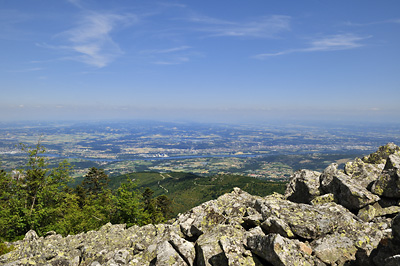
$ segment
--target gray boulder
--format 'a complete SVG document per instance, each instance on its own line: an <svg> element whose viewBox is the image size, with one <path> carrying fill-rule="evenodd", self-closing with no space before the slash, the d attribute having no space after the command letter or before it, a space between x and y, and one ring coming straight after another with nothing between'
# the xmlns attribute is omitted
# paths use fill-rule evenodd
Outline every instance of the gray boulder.
<svg viewBox="0 0 400 266"><path fill-rule="evenodd" d="M344 169L344 173L349 176L354 180L360 185L365 188L368 188L375 181L376 181L379 175L382 171L384 167L384 164L370 164L366 163L357 157L354 161L346 163Z"/></svg>
<svg viewBox="0 0 400 266"><path fill-rule="evenodd" d="M249 237L247 240L247 245L252 251L263 259L275 266L302 265L307 265L311 266L318 265L326 265L316 258L310 255L312 251L310 247L300 241L288 239L283 237L278 234L270 234L268 235L261 235Z"/></svg>
<svg viewBox="0 0 400 266"><path fill-rule="evenodd" d="M388 157L386 164L382 173L372 187L372 192L379 195L391 198L400 198L400 155L396 154L393 154Z"/></svg>
<svg viewBox="0 0 400 266"><path fill-rule="evenodd" d="M155 265L158 266L184 266L188 265L179 254L168 241L164 241L157 246L157 255Z"/></svg>
<svg viewBox="0 0 400 266"><path fill-rule="evenodd" d="M311 202L312 205L316 205L321 204L332 202L336 202L335 197L335 195L331 193L330 193L315 197Z"/></svg>
<svg viewBox="0 0 400 266"><path fill-rule="evenodd" d="M310 203L315 197L320 195L320 183L319 178L321 174L320 172L307 170L303 169L304 170L299 170L294 173L291 178L288 184L285 192L285 196L288 200L299 203Z"/></svg>
<svg viewBox="0 0 400 266"><path fill-rule="evenodd" d="M360 209L357 216L368 223L370 221L377 217L384 216L392 215L395 214L400 213L400 206L396 206L382 207L379 202L376 202L376 203L372 205L368 205L364 208Z"/></svg>
<svg viewBox="0 0 400 266"><path fill-rule="evenodd" d="M399 154L400 150L400 147L399 147L393 143L389 143L385 145L380 147L379 147L377 151L373 153L362 158L362 159L365 163L374 164L385 164L388 157L392 154Z"/></svg>
<svg viewBox="0 0 400 266"><path fill-rule="evenodd" d="M315 256L325 263L329 265L343 265L347 261L353 261L356 259L355 255L358 250L353 240L344 234L336 233L326 235L322 238L316 240L311 243Z"/></svg>
<svg viewBox="0 0 400 266"><path fill-rule="evenodd" d="M320 177L321 187L326 193L330 193L334 194L335 198L341 205L352 211L356 211L369 204L377 202L380 198L376 195L372 193L365 188L350 177L343 173L337 169L338 164L332 164L326 168Z"/></svg>

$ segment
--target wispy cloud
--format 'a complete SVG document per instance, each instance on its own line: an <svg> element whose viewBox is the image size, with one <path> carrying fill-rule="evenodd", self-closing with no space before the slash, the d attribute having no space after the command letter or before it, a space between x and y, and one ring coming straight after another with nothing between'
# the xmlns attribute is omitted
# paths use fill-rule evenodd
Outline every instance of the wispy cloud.
<svg viewBox="0 0 400 266"><path fill-rule="evenodd" d="M194 23L204 24L206 25L201 28L197 30L202 31L209 33L211 37L221 36L232 37L245 37L268 38L274 38L279 33L290 30L290 25L291 17L282 15L271 15L248 21L241 22L237 22L221 20L213 18L200 16L191 16L190 21Z"/></svg>
<svg viewBox="0 0 400 266"><path fill-rule="evenodd" d="M182 4L174 3L166 3L168 2L161 3L160 1L159 5L164 7L175 8L186 8L186 5Z"/></svg>
<svg viewBox="0 0 400 266"><path fill-rule="evenodd" d="M176 58L172 58L169 60L165 60L155 61L154 64L161 65L176 65L184 63L189 61L191 60L187 57L174 57Z"/></svg>
<svg viewBox="0 0 400 266"><path fill-rule="evenodd" d="M161 65L175 65L184 63L189 62L192 57L199 56L199 53L189 50L193 47L187 46L180 46L176 47L162 49L156 49L144 50L139 53L145 55L152 64Z"/></svg>
<svg viewBox="0 0 400 266"><path fill-rule="evenodd" d="M180 46L178 47L169 48L165 49L161 49L145 50L144 50L139 53L146 54L162 54L173 53L182 51L192 48L189 46Z"/></svg>
<svg viewBox="0 0 400 266"><path fill-rule="evenodd" d="M43 68L37 67L36 68L32 68L17 70L11 70L7 72L9 73L21 73L32 72L39 71L43 70Z"/></svg>
<svg viewBox="0 0 400 266"><path fill-rule="evenodd" d="M390 19L386 20L376 21L361 23L357 23L348 21L343 23L345 26L349 26L360 27L376 25L385 24L400 24L400 19L398 18L396 19Z"/></svg>
<svg viewBox="0 0 400 266"><path fill-rule="evenodd" d="M64 44L56 46L50 45L42 45L47 47L66 50L75 54L68 58L74 60L90 65L101 68L107 65L123 53L123 52L117 43L112 39L111 34L118 26L127 25L137 20L136 16L130 14L126 15L108 13L86 12L79 21L76 27L72 28L57 35L57 39L61 39Z"/></svg>
<svg viewBox="0 0 400 266"><path fill-rule="evenodd" d="M311 42L311 47L302 50L309 51L323 51L342 50L355 48L363 46L364 45L359 42L366 39L371 37L372 36L363 37L352 34L338 34L340 35L335 35L326 37L321 39L315 40Z"/></svg>
<svg viewBox="0 0 400 266"><path fill-rule="evenodd" d="M66 1L80 8L82 7L81 0L68 0Z"/></svg>
<svg viewBox="0 0 400 266"><path fill-rule="evenodd" d="M358 36L350 33L348 34L341 34L333 35L325 37L311 41L308 47L302 48L290 49L277 52L273 53L265 53L254 56L254 58L263 59L269 57L277 56L282 55L293 53L315 52L322 51L332 51L352 49L364 46L361 42L366 39L373 37L371 36Z"/></svg>

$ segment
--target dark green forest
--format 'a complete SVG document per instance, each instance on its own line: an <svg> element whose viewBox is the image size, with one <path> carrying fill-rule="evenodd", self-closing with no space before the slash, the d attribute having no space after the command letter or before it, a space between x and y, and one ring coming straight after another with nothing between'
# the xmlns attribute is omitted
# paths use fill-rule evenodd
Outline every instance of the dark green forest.
<svg viewBox="0 0 400 266"><path fill-rule="evenodd" d="M210 177L202 177L187 173L170 173L166 174L149 172L127 174L110 179L103 169L92 167L84 177L73 180L70 174L71 166L66 160L50 168L47 158L43 156L46 150L39 142L35 147L20 146L27 155L26 165L12 172L0 171L0 242L22 239L28 230L32 229L42 236L50 231L54 231L65 236L97 229L108 222L115 224L125 223L129 226L164 222L176 215L208 200L214 199L221 195L232 191L233 187L239 187L252 194L263 196L276 192L283 193L285 184L278 182L269 182L243 176L221 175Z"/></svg>
<svg viewBox="0 0 400 266"><path fill-rule="evenodd" d="M39 235L43 235L47 232L54 231L63 235L73 234L96 229L108 222L115 223L126 223L128 227L135 224L140 225L163 222L170 217L170 201L165 195L153 197L154 192L149 189L140 192L132 180L123 181L116 189L111 190L108 185L109 179L102 169L91 168L81 183L74 187L70 185L72 181L70 175L71 166L65 161L50 169L45 156L41 156L45 151L44 147L39 144L33 148L22 146L23 150L27 152L29 158L26 166L12 173L0 172L0 239L10 241L22 238L29 229L35 230Z"/></svg>

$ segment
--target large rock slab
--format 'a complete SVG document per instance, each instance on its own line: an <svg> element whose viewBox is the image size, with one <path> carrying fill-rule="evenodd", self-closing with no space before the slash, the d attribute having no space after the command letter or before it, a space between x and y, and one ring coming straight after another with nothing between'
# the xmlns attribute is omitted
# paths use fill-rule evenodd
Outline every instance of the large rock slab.
<svg viewBox="0 0 400 266"><path fill-rule="evenodd" d="M275 194L262 199L258 199L255 204L256 209L261 213L265 221L271 220L275 220L275 222L271 221L271 231L267 231L267 233L282 233L278 230L286 231L286 235L292 233L296 236L306 239L314 239L339 229L354 228L359 222L357 217L345 208L335 203L329 203L317 205L311 205L292 202L284 199L284 197ZM286 229L288 224L290 231Z"/></svg>
<svg viewBox="0 0 400 266"><path fill-rule="evenodd" d="M384 216L392 215L395 214L400 213L400 206L396 206L382 207L378 202L372 205L368 205L360 210L357 215L358 217L367 222L371 221L372 220L377 217Z"/></svg>
<svg viewBox="0 0 400 266"><path fill-rule="evenodd" d="M377 151L373 153L362 158L362 162L363 161L370 164L385 164L388 157L392 154L399 154L400 150L400 147L399 147L393 143L389 143L385 145L380 147L379 147Z"/></svg>
<svg viewBox="0 0 400 266"><path fill-rule="evenodd" d="M303 169L304 170L299 170L295 172L292 176L290 181L287 186L285 193L285 196L288 200L299 203L310 203L315 197L320 195L320 183L319 178L321 174L320 172Z"/></svg>
<svg viewBox="0 0 400 266"><path fill-rule="evenodd" d="M354 241L345 235L335 232L317 240L311 243L314 253L320 260L329 265L343 265L347 261L352 261L356 259L355 255L358 249L354 244Z"/></svg>
<svg viewBox="0 0 400 266"><path fill-rule="evenodd" d="M378 164L378 165L366 163L359 158L356 158L354 161L346 163L344 169L345 174L349 176L353 179L360 185L365 188L369 188L372 184L375 180L376 181L379 175L382 171L384 167L384 164Z"/></svg>
<svg viewBox="0 0 400 266"><path fill-rule="evenodd" d="M186 262L173 247L168 241L165 241L158 245L157 250L157 257L155 262L155 266L179 266L188 265Z"/></svg>
<svg viewBox="0 0 400 266"><path fill-rule="evenodd" d="M338 164L332 164L326 168L320 177L321 184L321 188L327 193L333 193L339 204L352 211L357 211L362 208L369 204L377 202L380 198L376 195L372 193L365 188L350 177L343 173L337 169Z"/></svg>
<svg viewBox="0 0 400 266"><path fill-rule="evenodd" d="M391 198L400 198L400 155L396 154L393 154L388 157L386 164L382 173L372 187L372 192L379 195Z"/></svg>
<svg viewBox="0 0 400 266"><path fill-rule="evenodd" d="M252 236L247 239L247 245L251 250L254 253L259 256L263 259L275 266L281 266L304 265L304 266L325 265L316 258L311 256L311 248L305 244L299 241L295 240L288 239L283 237L278 234L270 234L268 235L262 235Z"/></svg>
<svg viewBox="0 0 400 266"><path fill-rule="evenodd" d="M247 210L254 207L255 200L260 197L255 197L237 188L235 188L233 192L224 195L218 198L218 200L206 202L194 208L188 212L179 216L174 223L175 224L180 226L183 233L186 237L195 240L206 231L214 227L219 224L227 224L238 225L243 223L243 217L247 214Z"/></svg>
<svg viewBox="0 0 400 266"><path fill-rule="evenodd" d="M245 229L239 226L221 225L217 225L205 234L201 235L196 242L197 258L197 265L203 265L207 266L216 265L255 265L255 264L250 253L246 253L244 246L246 239Z"/></svg>

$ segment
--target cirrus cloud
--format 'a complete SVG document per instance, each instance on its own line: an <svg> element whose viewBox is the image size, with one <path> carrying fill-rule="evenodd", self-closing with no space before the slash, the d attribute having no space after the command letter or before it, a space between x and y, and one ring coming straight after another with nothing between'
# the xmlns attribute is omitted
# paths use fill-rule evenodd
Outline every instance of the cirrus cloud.
<svg viewBox="0 0 400 266"><path fill-rule="evenodd" d="M273 53L266 53L255 55L254 58L260 59L264 59L270 57L288 54L295 53L313 52L322 51L332 51L352 49L364 46L365 45L361 42L373 36L358 36L351 33L343 34L332 35L317 39L311 41L308 47L302 48L290 49L277 52Z"/></svg>
<svg viewBox="0 0 400 266"><path fill-rule="evenodd" d="M278 33L290 30L291 17L283 15L272 15L259 18L255 18L251 20L238 22L236 21L230 21L222 20L204 16L191 16L188 21L199 24L205 25L197 30L210 33L209 37L242 37L265 38L275 38Z"/></svg>
<svg viewBox="0 0 400 266"><path fill-rule="evenodd" d="M116 42L112 39L111 33L122 26L128 25L138 20L136 16L129 14L121 15L123 14L104 13L94 12L90 11L83 14L75 27L60 33L56 35L56 39L60 39L62 44L58 45L41 45L51 48L67 51L70 55L65 58L74 60L93 66L100 68L105 67L119 56L123 54L122 50Z"/></svg>

